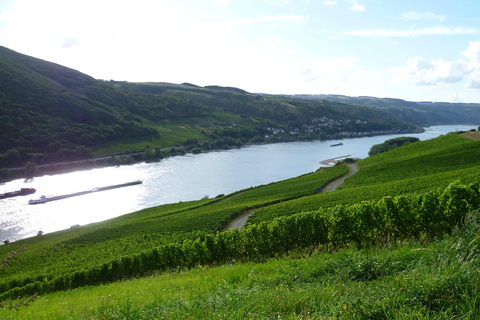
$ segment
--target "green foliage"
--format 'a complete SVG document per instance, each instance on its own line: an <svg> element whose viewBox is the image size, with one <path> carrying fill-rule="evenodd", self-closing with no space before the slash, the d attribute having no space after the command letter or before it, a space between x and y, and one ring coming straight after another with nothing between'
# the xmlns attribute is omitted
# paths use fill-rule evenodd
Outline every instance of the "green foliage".
<svg viewBox="0 0 480 320"><path fill-rule="evenodd" d="M73 288L89 285L96 285L136 276L143 276L154 271L165 271L173 268L192 267L200 265L224 263L233 259L247 260L256 257L271 257L290 250L305 248L316 245L331 245L336 248L353 243L359 247L384 243L392 236L396 240L407 240L417 233L422 233L431 238L451 233L454 226L464 221L474 205L480 202L479 183L467 186L453 183L440 193L434 202L438 203L438 210L434 220L427 224L417 212L422 210L423 197L431 197L429 193L423 196L401 196L362 203L351 206L339 206L316 212L301 213L250 226L240 232L236 229L190 240L184 240L182 244L166 244L122 257L117 257L100 264L93 264L89 261L88 267L69 272L65 269L62 273L26 276L1 283L0 287L3 300L7 298L55 291L58 287ZM144 240L150 241L150 237L144 236ZM15 267L13 260L10 266Z"/></svg>
<svg viewBox="0 0 480 320"><path fill-rule="evenodd" d="M396 138L390 139L380 144L373 145L369 151L367 155L371 156L382 153L388 151L396 149L400 147L405 144L410 143L418 142L419 140L418 138L412 137L400 137Z"/></svg>
<svg viewBox="0 0 480 320"><path fill-rule="evenodd" d="M18 166L34 160L37 164L91 158L95 149L97 155L143 150L149 143L152 148L163 148L177 146L207 149L221 149L250 143L333 138L344 136L368 135L374 132L412 132L415 127L384 116L374 109L328 102L314 102L301 99L250 94L241 89L212 86L203 88L189 84L179 85L156 83L133 83L97 80L71 69L20 54L2 47L0 47L0 166Z"/></svg>
<svg viewBox="0 0 480 320"><path fill-rule="evenodd" d="M456 134L450 134L438 138L407 145L401 148L360 160L358 164L360 168L359 172L346 180L344 184L336 191L324 193L311 197L296 199L256 210L255 215L249 218L248 223L257 223L270 220L277 217L294 214L303 211L317 210L342 204L350 205L367 200L378 200L386 196L396 196L406 194L446 188L451 182L459 180L466 185L480 180L480 145L479 141L467 139Z"/></svg>
<svg viewBox="0 0 480 320"><path fill-rule="evenodd" d="M409 243L399 246L381 246L359 251L350 249L330 253L322 252L319 247L311 247L305 250L292 250L288 254L277 255L273 258L243 263L231 262L218 267L199 267L189 271L183 270L120 281L100 286L87 286L79 290L59 291L30 298L28 306L22 304L18 312L7 307L16 305L20 300L15 299L10 303L0 304L0 318L5 319L37 319L41 318L58 319L71 318L78 319L128 319L187 318L191 319L220 318L226 319L269 318L297 319L301 318L366 319L475 319L480 316L478 305L480 273L480 252L478 248L479 217L477 213L466 217L464 227L454 229L451 236L431 244ZM115 268L98 269L98 273L110 274ZM177 249L171 248L173 257ZM135 264L132 257L128 265ZM225 234L238 235L238 232Z"/></svg>

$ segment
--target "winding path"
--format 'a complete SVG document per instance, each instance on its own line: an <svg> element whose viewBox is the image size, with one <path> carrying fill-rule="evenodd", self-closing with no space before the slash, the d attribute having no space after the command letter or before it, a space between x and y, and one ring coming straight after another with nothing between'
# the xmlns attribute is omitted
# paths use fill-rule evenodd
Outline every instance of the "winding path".
<svg viewBox="0 0 480 320"><path fill-rule="evenodd" d="M351 163L347 164L349 168L349 171L347 175L333 181L326 185L321 192L328 192L336 190L336 188L340 185L349 177L357 173L358 171L357 167L356 166L356 161L355 163ZM228 229L232 229L236 228L239 230L241 230L245 224L248 218L253 214L254 214L254 211L245 214L241 216L236 220L231 223L227 228Z"/></svg>
<svg viewBox="0 0 480 320"><path fill-rule="evenodd" d="M337 187L342 184L345 180L346 179L355 174L359 171L358 170L355 165L356 165L356 161L355 163L351 163L347 164L349 168L349 172L347 175L333 181L326 185L326 186L323 191L327 191L327 192L336 190Z"/></svg>

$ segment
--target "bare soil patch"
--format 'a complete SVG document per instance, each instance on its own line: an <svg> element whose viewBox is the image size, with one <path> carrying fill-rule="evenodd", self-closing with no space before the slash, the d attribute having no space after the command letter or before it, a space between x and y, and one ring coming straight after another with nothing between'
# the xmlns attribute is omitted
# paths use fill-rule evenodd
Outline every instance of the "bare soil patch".
<svg viewBox="0 0 480 320"><path fill-rule="evenodd" d="M480 132L476 131L477 132L469 131L467 132L461 134L461 135L467 138L476 140L480 140Z"/></svg>

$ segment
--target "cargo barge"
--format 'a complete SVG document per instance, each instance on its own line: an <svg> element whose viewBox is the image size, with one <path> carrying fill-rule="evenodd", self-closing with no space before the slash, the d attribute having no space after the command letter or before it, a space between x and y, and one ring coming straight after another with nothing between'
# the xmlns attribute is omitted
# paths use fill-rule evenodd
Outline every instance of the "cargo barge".
<svg viewBox="0 0 480 320"><path fill-rule="evenodd" d="M330 147L342 146L344 144L340 142L341 143L331 144Z"/></svg>
<svg viewBox="0 0 480 320"><path fill-rule="evenodd" d="M135 181L119 184L104 187L96 188L89 190L72 193L64 195L55 196L51 196L47 197L48 196L43 195L38 199L33 199L29 200L28 204L39 204L53 201L65 199L67 198L79 196L95 192L97 192L109 190L134 185L140 184L143 182L140 180L136 180L138 181Z"/></svg>
<svg viewBox="0 0 480 320"><path fill-rule="evenodd" d="M32 188L21 188L21 189L16 191L8 192L1 194L0 195L0 199L10 198L11 197L22 196L35 193L36 191L36 189Z"/></svg>

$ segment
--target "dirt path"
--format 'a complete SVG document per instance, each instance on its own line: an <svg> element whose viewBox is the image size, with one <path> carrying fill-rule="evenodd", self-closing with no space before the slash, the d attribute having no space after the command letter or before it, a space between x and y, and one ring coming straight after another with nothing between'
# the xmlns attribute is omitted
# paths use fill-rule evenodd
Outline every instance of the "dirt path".
<svg viewBox="0 0 480 320"><path fill-rule="evenodd" d="M336 180L331 182L324 187L322 192L328 192L333 191L340 185L349 177L357 173L358 171L359 170L355 167L356 163L357 162L348 164L349 169L349 173L347 175L340 178ZM254 213L253 211L245 214L233 221L226 229L232 229L236 228L240 231L246 223L247 219Z"/></svg>
<svg viewBox="0 0 480 320"><path fill-rule="evenodd" d="M349 169L349 173L347 175L340 178L336 180L331 182L324 187L322 192L326 192L333 191L340 185L349 177L357 173L359 171L358 170L355 165L357 164L355 163L352 163L348 164Z"/></svg>
<svg viewBox="0 0 480 320"><path fill-rule="evenodd" d="M254 211L250 212L249 212L243 215L236 220L231 223L227 229L236 229L241 230L245 224L248 218L253 214L254 214Z"/></svg>

